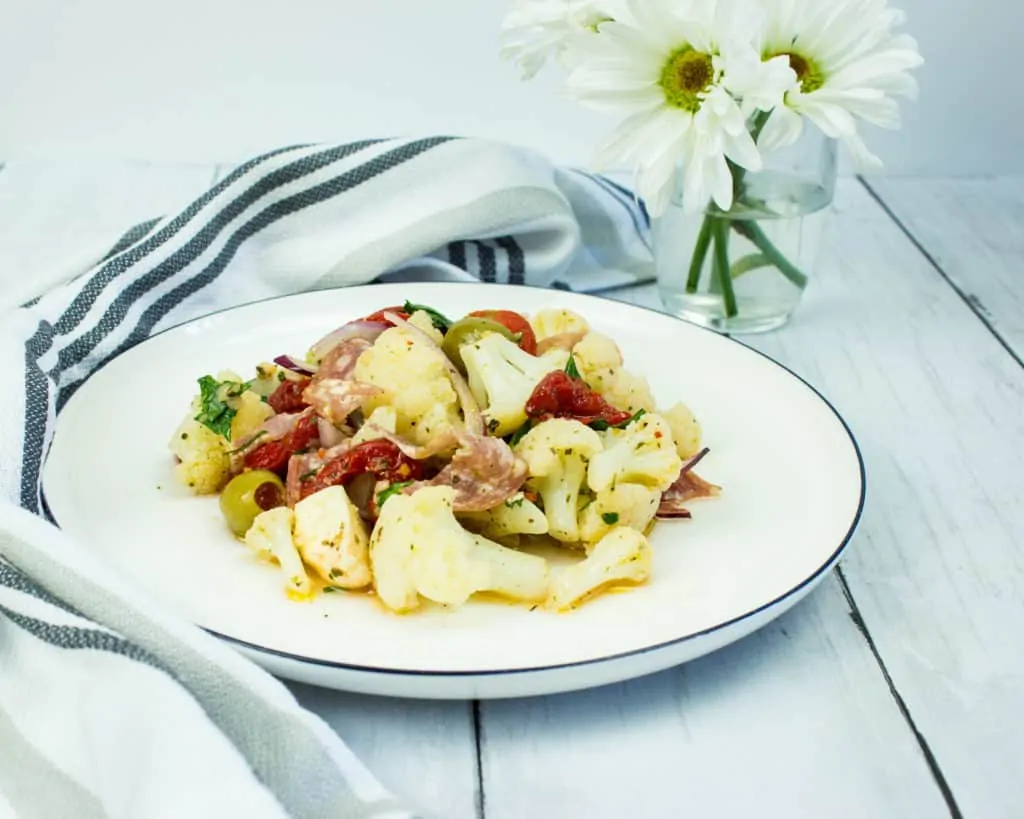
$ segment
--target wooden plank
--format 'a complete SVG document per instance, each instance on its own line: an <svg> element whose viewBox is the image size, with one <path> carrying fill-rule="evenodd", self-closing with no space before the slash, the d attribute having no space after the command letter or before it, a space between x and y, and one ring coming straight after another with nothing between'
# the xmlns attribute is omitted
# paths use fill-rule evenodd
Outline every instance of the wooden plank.
<svg viewBox="0 0 1024 819"><path fill-rule="evenodd" d="M866 641L856 627L839 581L831 577L814 596L765 630L714 655L653 677L593 691L532 700L482 704L482 743L487 816L492 819L530 815L667 817L684 814L741 817L761 815L946 817L951 813L939 786ZM799 320L783 332L757 342L826 387L817 356L862 358L856 345L837 345L833 326L845 320L857 329L861 312L871 314L875 305L855 289L841 305L822 287L815 287ZM843 183L840 201L842 238L834 245L834 257L855 259L861 248L902 240L898 230L855 183ZM655 289L646 286L609 294L615 298L657 308ZM857 556L866 541L888 534L870 513L852 549ZM956 310L956 300L941 281L925 277L932 298L944 296ZM899 484L888 489L871 463L873 494L899 491ZM863 425L869 441L888 421L882 416ZM903 264L927 266L908 244ZM879 389L885 388L885 357L877 355ZM861 382L865 405L870 406L874 386ZM835 367L834 381L849 375L850 366ZM965 309L959 318L980 328ZM915 349L910 355L920 360L928 354ZM834 279L846 273L832 265Z"/></svg>
<svg viewBox="0 0 1024 819"><path fill-rule="evenodd" d="M1024 793L1018 762L1024 752L1024 658L1015 647L1024 631L1024 564L1019 545L1024 539L1024 518L1018 511L1024 498L1024 477L1019 454L1024 448L1024 372L965 303L863 188L853 180L842 184L833 245L795 321L779 333L744 339L806 376L832 399L857 433L867 462L869 498L860 533L842 567L863 618L912 719L941 768L963 816L982 819L1019 815ZM1000 256L1008 240L995 230L984 243L971 236L980 258ZM942 230L945 258L970 260L970 252L956 248L951 227ZM1020 302L1024 285L1019 281L999 298ZM985 219L957 209L955 218L979 225Z"/></svg>
<svg viewBox="0 0 1024 819"><path fill-rule="evenodd" d="M867 648L848 617L848 607L833 577L808 599L768 627L738 643L682 667L620 685L532 700L484 703L482 725L485 814L488 819L513 819L535 816L665 819L683 816L747 819L751 817L825 816L835 819L892 816L919 819L945 819L949 814Z"/></svg>
<svg viewBox="0 0 1024 819"><path fill-rule="evenodd" d="M338 692L295 683L287 683L302 705L320 715L341 737L372 772L392 791L423 811L424 816L443 816L447 819L475 819L480 798L472 704L468 702L424 701L384 698Z"/></svg>
<svg viewBox="0 0 1024 819"><path fill-rule="evenodd" d="M137 162L11 161L0 175L0 307L21 303L79 271L104 254L129 227L141 221L174 212L208 187L213 178L214 165L159 165Z"/></svg>
<svg viewBox="0 0 1024 819"><path fill-rule="evenodd" d="M916 241L922 245L937 265L973 307L1016 352L1019 358L1024 358L1024 287L1020 284L1024 273L1024 176L968 179L873 178L867 184Z"/></svg>

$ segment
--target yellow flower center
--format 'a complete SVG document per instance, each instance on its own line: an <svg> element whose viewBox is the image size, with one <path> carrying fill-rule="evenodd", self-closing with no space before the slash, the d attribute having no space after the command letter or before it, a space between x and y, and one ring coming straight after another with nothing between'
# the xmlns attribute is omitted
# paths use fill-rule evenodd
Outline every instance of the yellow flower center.
<svg viewBox="0 0 1024 819"><path fill-rule="evenodd" d="M672 54L663 67L659 83L664 93L667 103L671 106L695 113L700 109L701 103L700 95L708 90L713 83L715 73L711 55L697 51L686 45Z"/></svg>
<svg viewBox="0 0 1024 819"><path fill-rule="evenodd" d="M825 82L825 78L819 66L812 60L794 52L780 52L769 56L786 56L789 60L790 66L796 74L802 93L809 94L821 88Z"/></svg>

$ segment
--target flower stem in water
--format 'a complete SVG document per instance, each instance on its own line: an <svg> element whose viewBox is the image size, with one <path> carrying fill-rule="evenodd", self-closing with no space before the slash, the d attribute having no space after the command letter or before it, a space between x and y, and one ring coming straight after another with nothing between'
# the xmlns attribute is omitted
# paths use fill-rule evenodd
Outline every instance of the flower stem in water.
<svg viewBox="0 0 1024 819"><path fill-rule="evenodd" d="M801 290L807 286L807 276L788 260L784 254L776 248L755 220L733 220L732 225L735 230L753 243L770 262L790 281Z"/></svg>
<svg viewBox="0 0 1024 819"><path fill-rule="evenodd" d="M725 220L717 219L714 225L714 273L721 290L726 317L731 318L739 315L730 270L728 253L729 227Z"/></svg>
<svg viewBox="0 0 1024 819"><path fill-rule="evenodd" d="M713 216L706 214L694 248L686 284L686 292L694 294L697 290L702 269L706 258L712 235Z"/></svg>

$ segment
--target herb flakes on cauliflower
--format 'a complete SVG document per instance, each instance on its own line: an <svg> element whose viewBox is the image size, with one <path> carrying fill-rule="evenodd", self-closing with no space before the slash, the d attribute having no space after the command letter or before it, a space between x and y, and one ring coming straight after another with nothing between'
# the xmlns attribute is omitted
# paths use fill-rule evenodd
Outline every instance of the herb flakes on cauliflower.
<svg viewBox="0 0 1024 819"><path fill-rule="evenodd" d="M588 486L596 493L601 493L617 483L634 483L664 491L674 482L679 475L683 463L677 452L668 423L660 416L653 413L646 413L622 430L612 428L602 433L603 449L590 460L587 475Z"/></svg>
<svg viewBox="0 0 1024 819"><path fill-rule="evenodd" d="M304 561L310 566L330 585L352 590L369 586L372 580L368 553L369 535L357 509L342 486L331 486L313 493L297 503L294 508L294 543Z"/></svg>
<svg viewBox="0 0 1024 819"><path fill-rule="evenodd" d="M465 530L455 518L452 508L454 493L451 487L425 487L411 495L396 494L389 498L382 508L371 538L369 550L375 590L382 602L392 611L405 612L418 608L422 597L442 604L459 606L477 592L490 591L516 600L539 601L546 597L548 586L548 568L545 560L501 545Z"/></svg>
<svg viewBox="0 0 1024 819"><path fill-rule="evenodd" d="M560 541L574 543L580 540L578 521L579 495L587 475L588 463L602 450L602 442L597 432L577 420L554 418L542 422L525 434L513 450L528 465L528 483L539 495L548 523L549 535Z"/></svg>
<svg viewBox="0 0 1024 819"><path fill-rule="evenodd" d="M659 412L669 425L679 456L685 460L693 457L701 450L702 440L702 429L694 413L684 404L680 402L668 409Z"/></svg>
<svg viewBox="0 0 1024 819"><path fill-rule="evenodd" d="M583 317L573 311L563 308L546 308L539 311L529 319L538 341L556 336L568 334L583 334L589 331L589 325Z"/></svg>
<svg viewBox="0 0 1024 819"><path fill-rule="evenodd" d="M616 585L638 584L648 581L652 566L652 551L646 537L636 530L626 527L616 527L592 547L584 560L560 570L552 577L551 588L547 601L547 606L556 610L564 611L575 607L605 588Z"/></svg>
<svg viewBox="0 0 1024 819"><path fill-rule="evenodd" d="M554 349L539 357L525 352L515 343L498 334L494 333L461 347L460 351L466 368L470 390L482 408L487 429L494 436L503 437L517 431L527 420L526 405L537 385L550 373L563 369L568 358L568 352Z"/></svg>
<svg viewBox="0 0 1024 819"><path fill-rule="evenodd" d="M279 565L286 579L286 591L292 599L308 599L312 593L312 587L301 558L293 542L294 515L291 509L281 506L262 512L253 521L244 538L245 543L262 558L275 560Z"/></svg>
<svg viewBox="0 0 1024 819"><path fill-rule="evenodd" d="M549 526L545 513L535 504L525 497L524 493L520 492L491 509L483 511L459 513L458 518L472 529L489 538L505 538L519 534L540 535L548 533Z"/></svg>
<svg viewBox="0 0 1024 819"><path fill-rule="evenodd" d="M645 533L657 513L661 498L661 492L657 489L633 483L617 483L596 496L581 512L579 520L580 537L583 542L589 544L595 543L617 526L624 526Z"/></svg>
<svg viewBox="0 0 1024 819"><path fill-rule="evenodd" d="M364 412L369 415L382 406L391 406L397 415L396 433L416 445L427 445L431 439L461 426L457 395L448 376L446 363L440 350L412 331L394 326L381 334L372 347L361 354L354 370L354 379L381 388L384 392L364 402Z"/></svg>

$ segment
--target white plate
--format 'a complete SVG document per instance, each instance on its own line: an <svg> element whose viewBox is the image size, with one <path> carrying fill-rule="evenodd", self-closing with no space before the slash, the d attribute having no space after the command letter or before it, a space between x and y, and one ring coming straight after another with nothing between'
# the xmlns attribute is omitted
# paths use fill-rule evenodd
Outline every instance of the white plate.
<svg viewBox="0 0 1024 819"><path fill-rule="evenodd" d="M171 329L126 352L89 379L62 411L44 473L44 498L60 526L168 607L224 639L276 675L329 687L387 695L433 698L508 697L572 690L640 676L706 654L759 628L798 601L824 578L853 534L864 501L864 470L855 442L837 412L806 383L766 357L734 341L662 314L592 297L521 287L437 283L370 286L310 293L238 307ZM698 471L725 488L720 498L692 504L693 521L661 523L651 537L655 556L652 582L642 587L601 597L566 615L474 600L459 610L393 616L367 595L332 594L304 604L285 599L277 570L254 559L225 529L215 498L195 498L173 483L167 441L185 412L199 376L231 368L242 373L282 352L303 352L320 335L344 321L408 298L458 316L475 308L498 307L531 312L545 306L571 307L620 343L628 367L647 376L662 406L682 399L698 414L711 452Z"/></svg>

